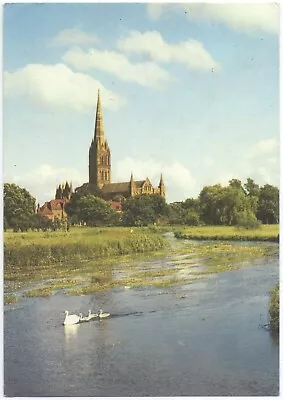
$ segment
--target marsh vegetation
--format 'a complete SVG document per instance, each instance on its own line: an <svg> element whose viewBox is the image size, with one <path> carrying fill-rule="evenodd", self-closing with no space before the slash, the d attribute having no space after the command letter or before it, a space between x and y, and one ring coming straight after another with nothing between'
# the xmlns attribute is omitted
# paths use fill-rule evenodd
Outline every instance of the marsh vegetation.
<svg viewBox="0 0 283 400"><path fill-rule="evenodd" d="M270 294L269 307L270 327L272 332L276 333L280 333L279 332L280 312L279 311L280 295L279 282L273 290L272 290Z"/></svg>
<svg viewBox="0 0 283 400"><path fill-rule="evenodd" d="M5 259L4 277L5 305L17 301L24 297L46 297L57 293L74 294L88 294L118 287L132 288L137 287L165 287L195 281L219 272L238 269L251 264L256 260L278 256L278 247L268 243L254 243L208 242L174 241L173 247L161 233L165 229L156 227L142 228L82 228L74 228L69 232L29 232L21 234L6 232L4 253Z"/></svg>
<svg viewBox="0 0 283 400"><path fill-rule="evenodd" d="M179 227L175 229L175 237L180 239L203 240L212 240L245 241L259 241L278 242L279 236L279 227L278 223L273 225L262 225L256 229L249 229L241 228L233 226L215 226Z"/></svg>

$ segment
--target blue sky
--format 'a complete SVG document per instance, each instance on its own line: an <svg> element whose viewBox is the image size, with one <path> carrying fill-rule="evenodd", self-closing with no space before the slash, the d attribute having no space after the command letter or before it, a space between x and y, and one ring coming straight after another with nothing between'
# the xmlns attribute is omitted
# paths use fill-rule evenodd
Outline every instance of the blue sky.
<svg viewBox="0 0 283 400"><path fill-rule="evenodd" d="M40 203L53 198L56 186L64 180L72 180L74 187L88 181L88 148L92 139L98 86L101 90L105 130L112 154L112 181L128 181L132 171L135 179L149 178L156 186L162 171L167 189L167 200L171 202L197 196L203 186L218 183L227 184L229 179L251 177L258 183L279 185L279 10L277 4L166 4L48 4L12 4L4 6L4 180L26 187Z"/></svg>

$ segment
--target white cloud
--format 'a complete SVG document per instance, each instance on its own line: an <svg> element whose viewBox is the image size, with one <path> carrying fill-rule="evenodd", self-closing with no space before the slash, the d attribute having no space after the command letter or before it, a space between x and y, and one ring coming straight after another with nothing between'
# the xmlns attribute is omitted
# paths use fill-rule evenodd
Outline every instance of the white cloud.
<svg viewBox="0 0 283 400"><path fill-rule="evenodd" d="M101 97L103 105L107 108L116 110L126 102L116 93L108 90L97 80L86 74L75 72L63 64L52 65L30 64L14 72L4 72L4 94L8 97L12 97L23 96L33 104L50 110L67 108L83 114L96 106L96 94L99 87L101 90Z"/></svg>
<svg viewBox="0 0 283 400"><path fill-rule="evenodd" d="M113 180L117 181L129 181L131 172L132 172L135 180L145 179L147 176L153 185L154 186L158 186L161 172L163 175L167 193L167 201L171 202L183 200L192 195L192 190L195 185L195 181L190 172L185 166L178 162L175 162L171 164L164 164L150 160L138 160L128 157L118 162L116 168L113 169Z"/></svg>
<svg viewBox="0 0 283 400"><path fill-rule="evenodd" d="M195 182L189 170L179 162L175 162L169 165L164 164L150 160L138 160L128 157L118 162L112 169L113 177L113 182L129 181L132 171L135 180L140 180L148 177L154 186L158 186L160 178L162 172L166 187L167 195L166 197L168 202L184 200L192 195ZM27 189L37 200L41 204L54 198L56 187L61 183L65 181L72 182L74 189L89 180L87 174L83 174L75 168L69 167L54 167L48 164L42 164L36 168L21 175L14 175L4 176L4 180L8 182L13 182Z"/></svg>
<svg viewBox="0 0 283 400"><path fill-rule="evenodd" d="M20 176L13 176L5 177L5 181L13 182L20 186L25 187L37 200L41 204L46 201L48 201L55 198L55 194L56 188L60 183L67 181L72 183L74 189L78 186L87 181L87 177L83 175L77 170L71 167L60 167L56 168L50 165L46 164L39 165L39 167Z"/></svg>
<svg viewBox="0 0 283 400"><path fill-rule="evenodd" d="M143 33L136 31L131 31L126 37L119 39L117 44L119 49L125 52L140 53L147 53L153 61L164 63L179 63L184 64L187 68L207 71L213 69L216 71L220 69L220 65L212 57L200 42L195 40L188 40L175 44L170 44L165 41L164 40L159 32L155 31L148 31Z"/></svg>
<svg viewBox="0 0 283 400"><path fill-rule="evenodd" d="M249 151L246 157L247 169L247 175L251 177L258 183L262 185L267 183L278 186L280 181L279 153L280 144L279 139L275 138L269 138L271 139L262 140L256 143L253 149Z"/></svg>
<svg viewBox="0 0 283 400"><path fill-rule="evenodd" d="M98 37L92 34L87 33L81 30L76 28L71 28L73 29L67 29L63 30L55 37L51 40L51 46L72 46L87 45L91 44L96 43L99 41Z"/></svg>
<svg viewBox="0 0 283 400"><path fill-rule="evenodd" d="M279 140L275 138L270 138L272 139L268 139L260 141L255 145L250 154L250 157L255 157L268 156L272 158L277 155L278 157L279 155Z"/></svg>
<svg viewBox="0 0 283 400"><path fill-rule="evenodd" d="M121 80L125 81L134 82L144 86L155 87L159 88L174 80L169 73L152 62L147 62L133 63L124 55L118 52L105 50L101 51L93 48L86 52L78 48L72 48L63 55L62 59L65 63L70 64L76 68L81 70L85 70L97 69L114 75Z"/></svg>
<svg viewBox="0 0 283 400"><path fill-rule="evenodd" d="M158 19L165 13L169 11L180 11L185 12L189 20L205 21L210 22L216 21L224 24L230 28L248 33L256 31L260 31L272 34L277 34L279 31L279 5L275 3L233 4L215 4L193 3L185 3L183 4L149 4L147 8L149 17L154 20Z"/></svg>

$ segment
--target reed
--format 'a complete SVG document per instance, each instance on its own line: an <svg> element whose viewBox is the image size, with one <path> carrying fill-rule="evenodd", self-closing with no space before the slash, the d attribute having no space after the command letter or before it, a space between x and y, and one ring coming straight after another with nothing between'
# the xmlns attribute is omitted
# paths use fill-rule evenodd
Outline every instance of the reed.
<svg viewBox="0 0 283 400"><path fill-rule="evenodd" d="M128 228L106 228L102 229L92 228L78 228L69 233L59 232L52 233L30 232L21 235L8 233L4 237L4 260L5 266L21 267L51 265L57 263L64 263L81 259L86 260L136 253L143 253L155 251L165 247L165 242L160 235L148 229L144 228L137 229L133 231Z"/></svg>
<svg viewBox="0 0 283 400"><path fill-rule="evenodd" d="M279 291L279 282L271 292L270 294L269 305L269 315L270 327L271 331L275 333L279 333L279 308L280 310L279 299L280 294Z"/></svg>
<svg viewBox="0 0 283 400"><path fill-rule="evenodd" d="M242 229L236 227L230 226L217 226L185 227L181 228L181 227L176 228L174 233L175 237L179 239L202 240L241 241L259 241L278 242L279 238L279 225L262 225L260 228L252 230L242 228Z"/></svg>

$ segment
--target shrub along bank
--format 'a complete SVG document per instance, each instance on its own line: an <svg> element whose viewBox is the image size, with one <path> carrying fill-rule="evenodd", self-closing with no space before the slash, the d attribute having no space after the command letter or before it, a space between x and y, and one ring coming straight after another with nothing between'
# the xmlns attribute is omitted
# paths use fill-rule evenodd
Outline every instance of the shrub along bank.
<svg viewBox="0 0 283 400"><path fill-rule="evenodd" d="M270 294L269 307L270 327L271 331L275 333L279 333L279 284L277 284L277 286L272 290Z"/></svg>

